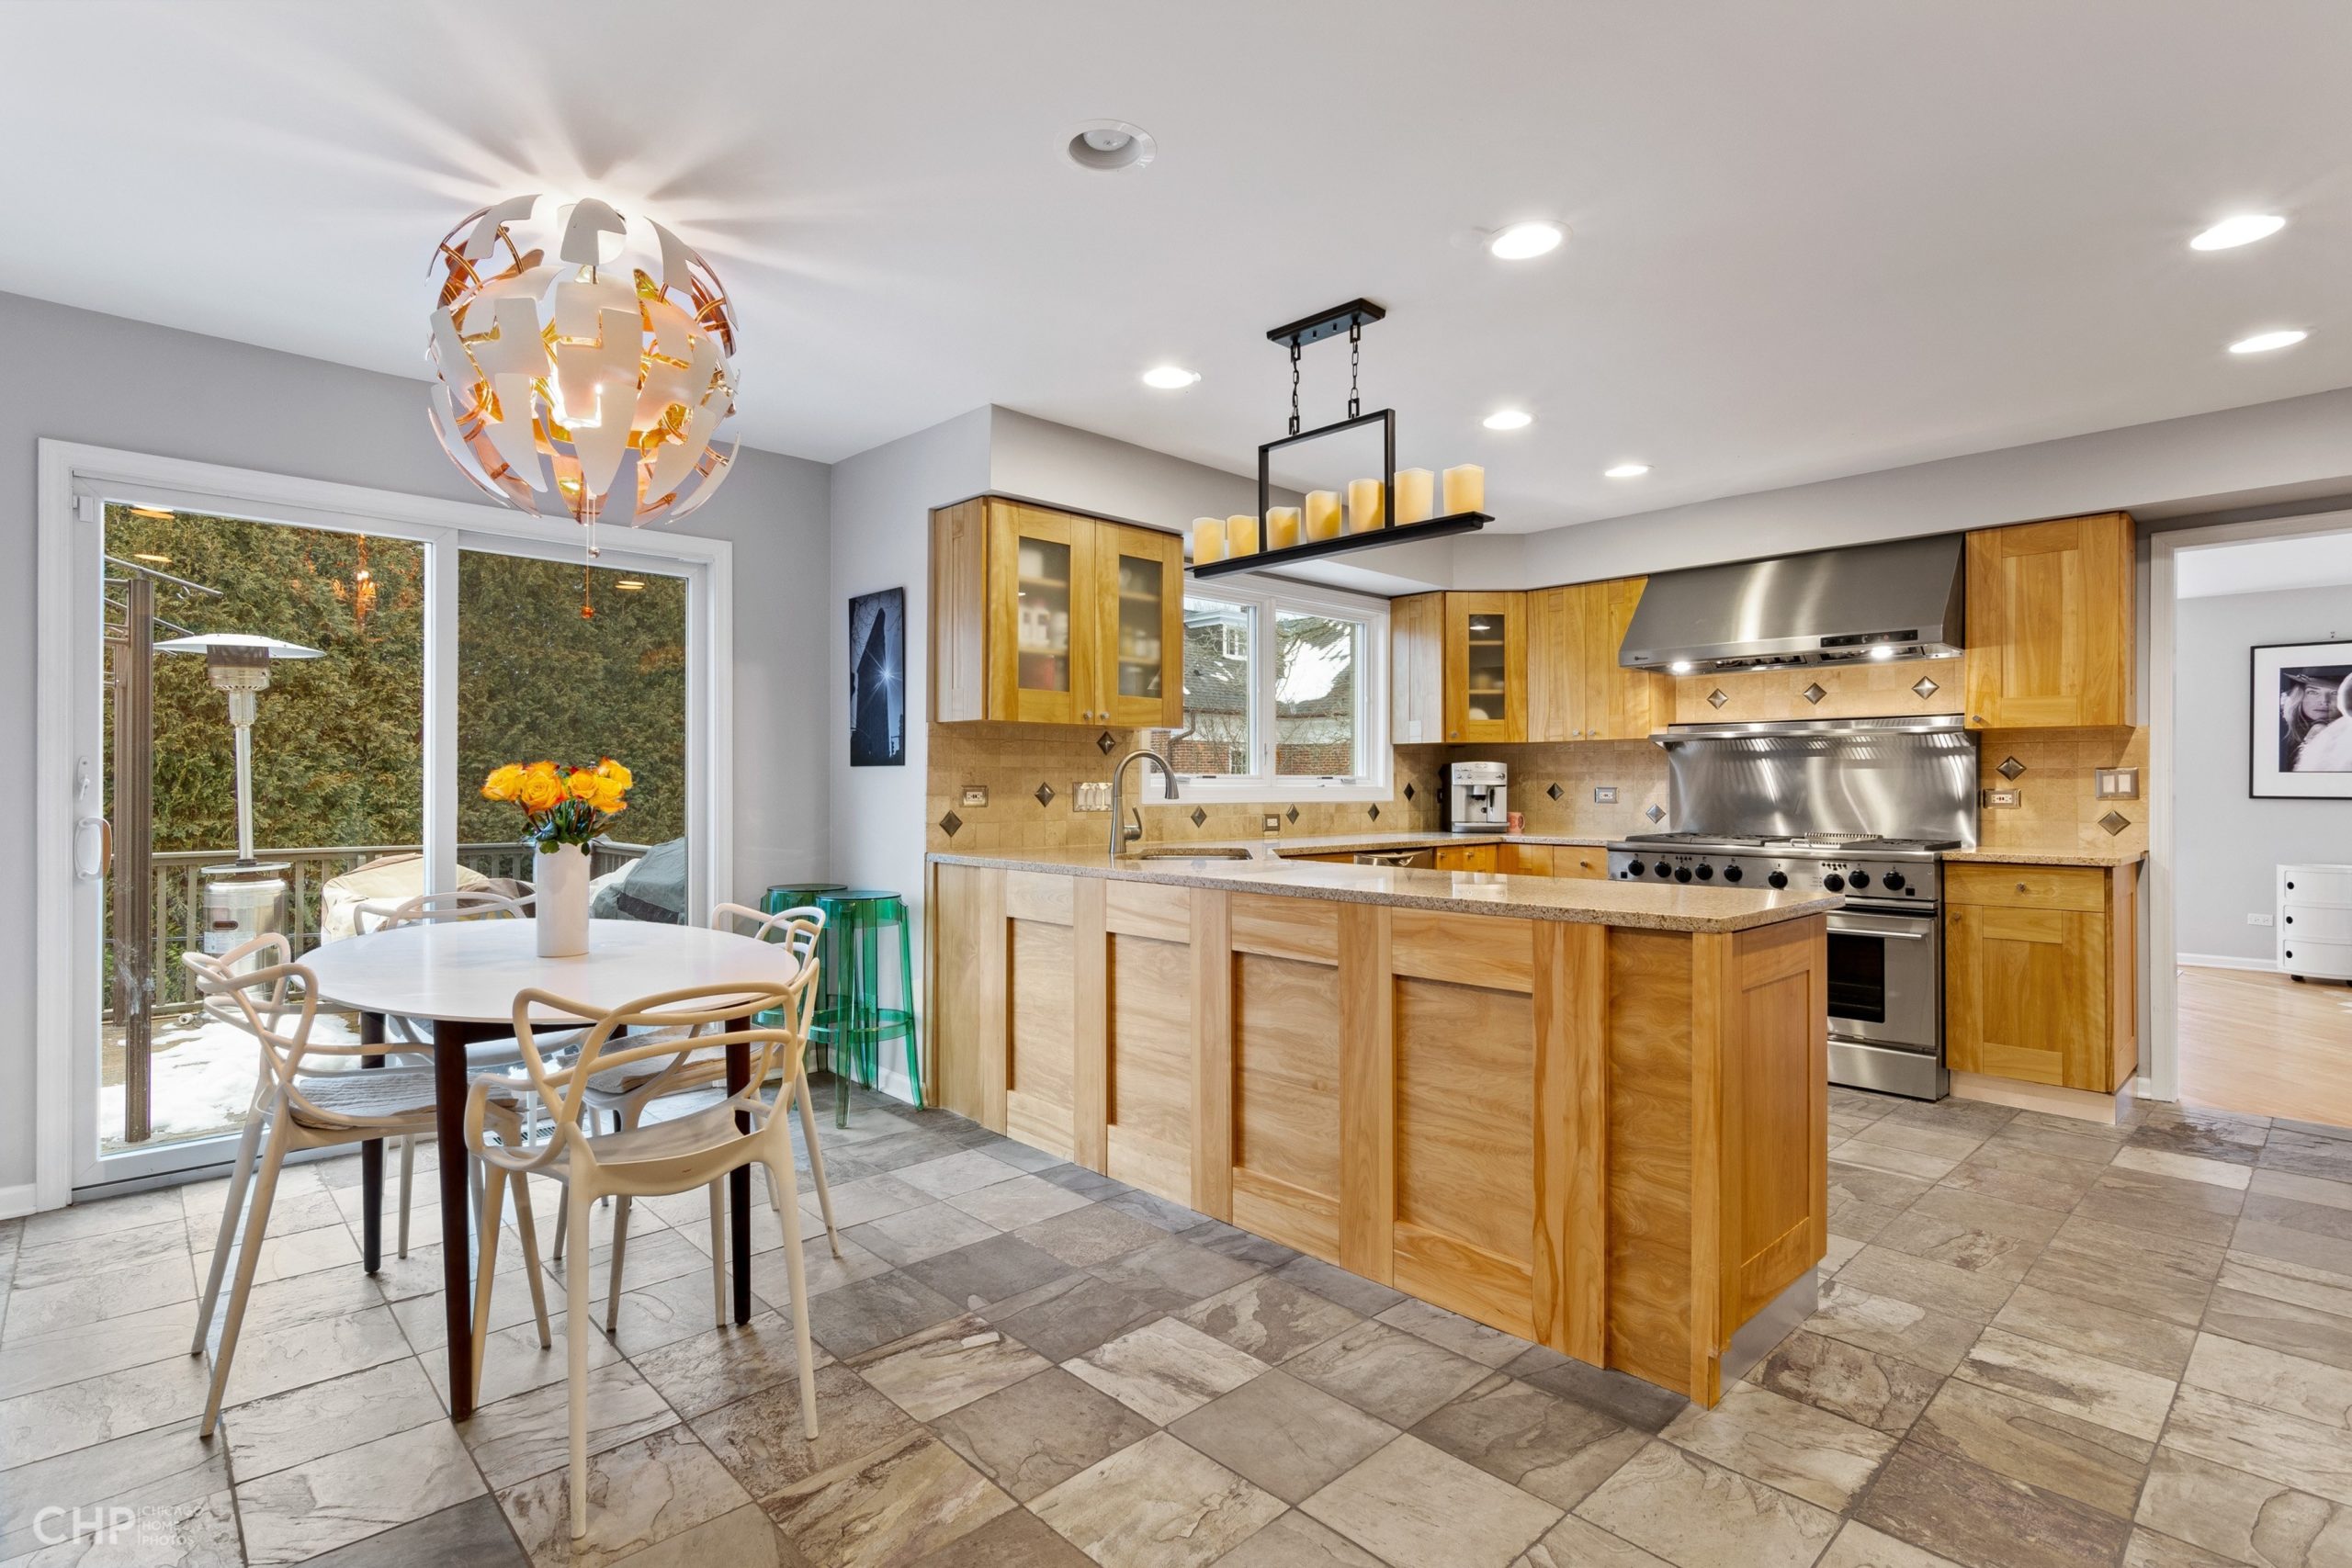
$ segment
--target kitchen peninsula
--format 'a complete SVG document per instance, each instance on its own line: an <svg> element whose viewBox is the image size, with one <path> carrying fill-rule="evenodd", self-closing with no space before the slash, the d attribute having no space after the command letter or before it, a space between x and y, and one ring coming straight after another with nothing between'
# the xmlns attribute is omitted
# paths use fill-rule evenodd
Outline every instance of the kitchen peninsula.
<svg viewBox="0 0 2352 1568"><path fill-rule="evenodd" d="M1812 1269L1826 1249L1826 917L1837 897L1285 861L1250 848L1132 859L1068 849L932 855L929 988L938 1101L1012 1137L1503 1330L1714 1404L1755 1340L1768 1347L1811 1302Z"/></svg>

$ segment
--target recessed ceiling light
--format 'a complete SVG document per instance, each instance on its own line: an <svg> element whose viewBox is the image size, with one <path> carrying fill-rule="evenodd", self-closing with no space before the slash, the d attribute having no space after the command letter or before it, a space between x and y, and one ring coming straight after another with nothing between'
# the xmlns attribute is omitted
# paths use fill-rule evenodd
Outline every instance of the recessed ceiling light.
<svg viewBox="0 0 2352 1568"><path fill-rule="evenodd" d="M128 509L131 515L156 520L171 520L175 514L167 509L134 506Z"/></svg>
<svg viewBox="0 0 2352 1568"><path fill-rule="evenodd" d="M1615 479L1630 479L1643 476L1650 471L1649 466L1644 463L1628 461L1617 464L1604 470L1604 477Z"/></svg>
<svg viewBox="0 0 2352 1568"><path fill-rule="evenodd" d="M1499 431L1507 431L1523 428L1532 423L1532 415L1523 410L1507 409L1498 411L1487 416L1482 423L1486 429Z"/></svg>
<svg viewBox="0 0 2352 1568"><path fill-rule="evenodd" d="M133 559L157 565L170 565L173 558L164 554L146 552L133 552Z"/></svg>
<svg viewBox="0 0 2352 1568"><path fill-rule="evenodd" d="M1559 246L1565 238L1565 230L1558 224L1544 220L1529 220L1511 224L1495 232L1487 243L1490 254L1500 259L1511 260L1529 259L1545 254Z"/></svg>
<svg viewBox="0 0 2352 1568"><path fill-rule="evenodd" d="M1068 140L1065 150L1069 159L1082 168L1096 172L1117 172L1148 166L1156 155L1156 141L1148 132L1131 123L1108 119L1088 122Z"/></svg>
<svg viewBox="0 0 2352 1568"><path fill-rule="evenodd" d="M2258 354L2280 349L2302 342L2309 334L2304 330L2282 329L2256 333L2229 344L2229 351L2233 354L2244 355Z"/></svg>
<svg viewBox="0 0 2352 1568"><path fill-rule="evenodd" d="M1201 378L1200 374L1173 365L1161 365L1147 370L1141 378L1147 385L1159 389L1182 389L1192 386Z"/></svg>
<svg viewBox="0 0 2352 1568"><path fill-rule="evenodd" d="M2245 214L2225 219L2195 236L2189 243L2192 249L2199 251L2216 251L2242 246L2270 236L2284 227L2286 220L2282 216L2264 214Z"/></svg>

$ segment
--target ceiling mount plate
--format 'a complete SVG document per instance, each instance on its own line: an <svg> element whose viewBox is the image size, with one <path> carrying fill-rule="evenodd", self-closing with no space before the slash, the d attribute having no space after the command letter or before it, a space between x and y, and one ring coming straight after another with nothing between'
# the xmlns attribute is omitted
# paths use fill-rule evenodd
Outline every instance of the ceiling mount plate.
<svg viewBox="0 0 2352 1568"><path fill-rule="evenodd" d="M1385 319L1385 309L1366 299L1359 299L1270 331L1267 335L1273 343L1301 347Z"/></svg>

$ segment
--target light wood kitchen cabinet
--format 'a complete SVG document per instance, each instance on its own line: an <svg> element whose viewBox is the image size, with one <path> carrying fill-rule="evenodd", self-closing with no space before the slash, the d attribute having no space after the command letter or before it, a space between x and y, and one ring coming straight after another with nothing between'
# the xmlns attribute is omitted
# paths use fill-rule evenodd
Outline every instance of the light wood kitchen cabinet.
<svg viewBox="0 0 2352 1568"><path fill-rule="evenodd" d="M1397 598L1390 602L1392 715L1392 739L1396 745L1442 744L1446 737L1445 703L1445 594L1432 592Z"/></svg>
<svg viewBox="0 0 2352 1568"><path fill-rule="evenodd" d="M2137 1067L2133 866L2084 867L1953 862L1945 867L1945 1022L1948 1065L1952 1070L2104 1094L2114 1093Z"/></svg>
<svg viewBox="0 0 2352 1568"><path fill-rule="evenodd" d="M1965 676L1967 726L1973 728L2121 727L2133 723L2134 635L2134 529L2129 513L2109 513L1972 532L1968 536Z"/></svg>
<svg viewBox="0 0 2352 1568"><path fill-rule="evenodd" d="M1500 870L1500 851L1510 846L1489 843L1438 846L1434 852L1435 869L1447 872L1492 874Z"/></svg>
<svg viewBox="0 0 2352 1568"><path fill-rule="evenodd" d="M1672 678L1661 672L1625 669L1618 663L1618 651L1645 583L1645 578L1627 578L1528 592L1529 694L1528 740L1644 739L1670 720L1673 694Z"/></svg>
<svg viewBox="0 0 2352 1568"><path fill-rule="evenodd" d="M1522 742L1527 737L1527 594L1516 592L1450 592L1444 595L1445 630L1443 683L1447 743Z"/></svg>
<svg viewBox="0 0 2352 1568"><path fill-rule="evenodd" d="M1136 728L1177 727L1182 723L1182 552L1177 535L985 496L933 513L933 689L935 716L942 721L988 720Z"/></svg>
<svg viewBox="0 0 2352 1568"><path fill-rule="evenodd" d="M1597 847L1515 843L1500 845L1500 870L1511 874L1553 876L1587 879L1607 879L1606 850Z"/></svg>

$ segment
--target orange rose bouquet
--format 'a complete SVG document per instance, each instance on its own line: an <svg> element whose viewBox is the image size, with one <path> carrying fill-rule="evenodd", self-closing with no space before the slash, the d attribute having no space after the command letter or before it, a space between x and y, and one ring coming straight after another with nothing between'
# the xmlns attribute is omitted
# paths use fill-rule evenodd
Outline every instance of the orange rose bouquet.
<svg viewBox="0 0 2352 1568"><path fill-rule="evenodd" d="M487 799L514 803L526 815L525 839L544 852L564 845L586 846L605 831L613 818L628 809L626 796L634 781L628 769L608 756L591 765L562 764L544 760L525 764L508 763L491 772L480 792Z"/></svg>

